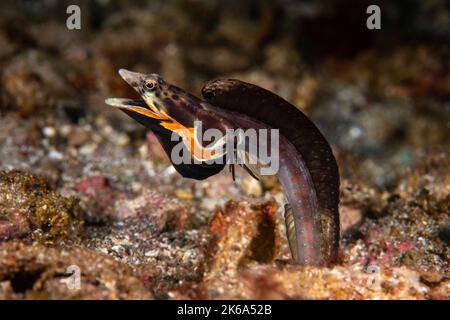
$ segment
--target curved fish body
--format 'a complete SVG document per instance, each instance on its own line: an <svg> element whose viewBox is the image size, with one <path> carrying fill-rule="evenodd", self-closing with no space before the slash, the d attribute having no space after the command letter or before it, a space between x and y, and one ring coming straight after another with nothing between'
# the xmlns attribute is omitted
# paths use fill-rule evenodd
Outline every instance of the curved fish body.
<svg viewBox="0 0 450 320"><path fill-rule="evenodd" d="M141 95L142 99L107 99L106 103L120 109L155 133L177 171L184 177L201 180L221 172L230 156L230 143L234 148L237 141L228 139L227 134L228 130L267 129L279 129L278 157L280 169L275 173L283 188L289 203L285 209L285 218L287 234L293 258L296 263L302 265L327 265L336 261L339 243L339 215L338 211L339 191L339 177L337 165L329 145L314 124L296 108L280 97L260 87L237 80L219 80L208 83L202 90L205 101L167 83L157 74L146 75L121 69L118 74ZM174 161L173 154L178 142L174 135L182 142L184 152L194 159L194 163L181 163ZM211 128L218 130L225 138L215 140L207 145L195 138L202 133ZM257 175L256 170L244 163L243 166L253 175ZM259 139L257 143L270 145L273 137L269 136L266 142ZM250 158L259 156L248 151Z"/></svg>

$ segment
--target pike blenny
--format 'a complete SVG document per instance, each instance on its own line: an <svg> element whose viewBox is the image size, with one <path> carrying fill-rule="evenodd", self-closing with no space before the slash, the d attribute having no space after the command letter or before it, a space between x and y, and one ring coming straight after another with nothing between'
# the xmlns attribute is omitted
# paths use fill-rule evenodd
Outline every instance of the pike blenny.
<svg viewBox="0 0 450 320"><path fill-rule="evenodd" d="M212 150L202 145L196 145L195 135L197 129L194 123L201 121L203 130L214 128L225 133L227 129L279 129L279 169L276 175L282 186L289 203L285 208L285 218L287 234L294 262L301 265L327 265L336 261L338 252L340 235L338 206L339 202L339 174L336 161L328 142L308 117L290 103L273 93L258 86L233 79L217 80L206 84L202 91L204 101L165 81L158 74L143 74L122 69L118 71L123 79L139 93L142 99L123 99L111 98L106 100L107 104L117 107L154 132L169 157L178 142L170 138L174 132L179 135L187 150L199 161L195 163L176 163L170 159L176 170L184 177L200 180L205 179L222 171L226 163L207 162L212 158L226 155L219 155Z"/></svg>

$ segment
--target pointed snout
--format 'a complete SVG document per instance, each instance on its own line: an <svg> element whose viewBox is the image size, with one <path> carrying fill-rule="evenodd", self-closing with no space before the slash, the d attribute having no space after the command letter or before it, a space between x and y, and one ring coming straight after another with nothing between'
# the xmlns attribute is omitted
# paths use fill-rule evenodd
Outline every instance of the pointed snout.
<svg viewBox="0 0 450 320"><path fill-rule="evenodd" d="M122 68L123 69L119 69L118 73L129 85L136 89L136 88L145 76L144 74L127 70Z"/></svg>
<svg viewBox="0 0 450 320"><path fill-rule="evenodd" d="M135 111L146 107L144 100L140 99L111 98L105 99L105 103L111 106L123 109L131 110ZM118 72L121 77L132 87L139 93L140 92L139 87L145 77L145 74L140 73L127 70L122 68Z"/></svg>

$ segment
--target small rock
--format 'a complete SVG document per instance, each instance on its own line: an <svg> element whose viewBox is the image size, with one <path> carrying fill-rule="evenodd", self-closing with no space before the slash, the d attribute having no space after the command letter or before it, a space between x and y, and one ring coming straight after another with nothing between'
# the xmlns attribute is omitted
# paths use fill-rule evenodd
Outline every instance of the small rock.
<svg viewBox="0 0 450 320"><path fill-rule="evenodd" d="M175 196L180 199L185 200L191 200L193 199L193 195L192 192L184 190L176 190L175 192Z"/></svg>
<svg viewBox="0 0 450 320"><path fill-rule="evenodd" d="M356 226L362 222L363 217L362 210L358 208L354 208L343 205L341 205L340 210L340 223L342 231L343 233L351 228Z"/></svg>
<svg viewBox="0 0 450 320"><path fill-rule="evenodd" d="M145 252L145 256L148 257L155 257L159 255L159 251L157 250L152 250Z"/></svg>
<svg viewBox="0 0 450 320"><path fill-rule="evenodd" d="M243 178L241 185L241 188L247 196L258 197L262 196L263 190L260 182L252 177L248 175Z"/></svg>
<svg viewBox="0 0 450 320"><path fill-rule="evenodd" d="M56 133L56 131L54 127L47 126L42 129L43 133L46 137L51 138L55 137Z"/></svg>

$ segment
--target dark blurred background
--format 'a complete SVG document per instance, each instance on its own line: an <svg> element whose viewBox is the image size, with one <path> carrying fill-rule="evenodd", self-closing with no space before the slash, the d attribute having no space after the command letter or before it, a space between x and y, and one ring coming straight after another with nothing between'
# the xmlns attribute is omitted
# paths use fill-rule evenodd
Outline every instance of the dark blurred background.
<svg viewBox="0 0 450 320"><path fill-rule="evenodd" d="M126 133L132 142L143 137L143 129L121 115L106 108L102 100L109 96L130 96L134 94L115 73L121 67L144 72L157 72L170 81L198 95L204 82L220 77L234 77L263 86L286 98L312 117L333 145L345 176L366 180L377 186L388 187L398 172L414 164L417 158L435 152L447 152L449 144L450 83L449 72L449 2L442 0L421 1L417 0L382 1L349 0L287 1L209 1L205 0L143 1L22 1L2 1L0 19L1 110L3 118L9 113L20 114L14 121L35 121L30 119L42 117L55 124L71 123L93 125L97 116L103 117L115 129ZM66 9L71 3L81 6L82 29L70 31L66 28ZM381 7L381 30L369 30L366 26L366 9L371 3ZM12 165L3 157L3 166Z"/></svg>

